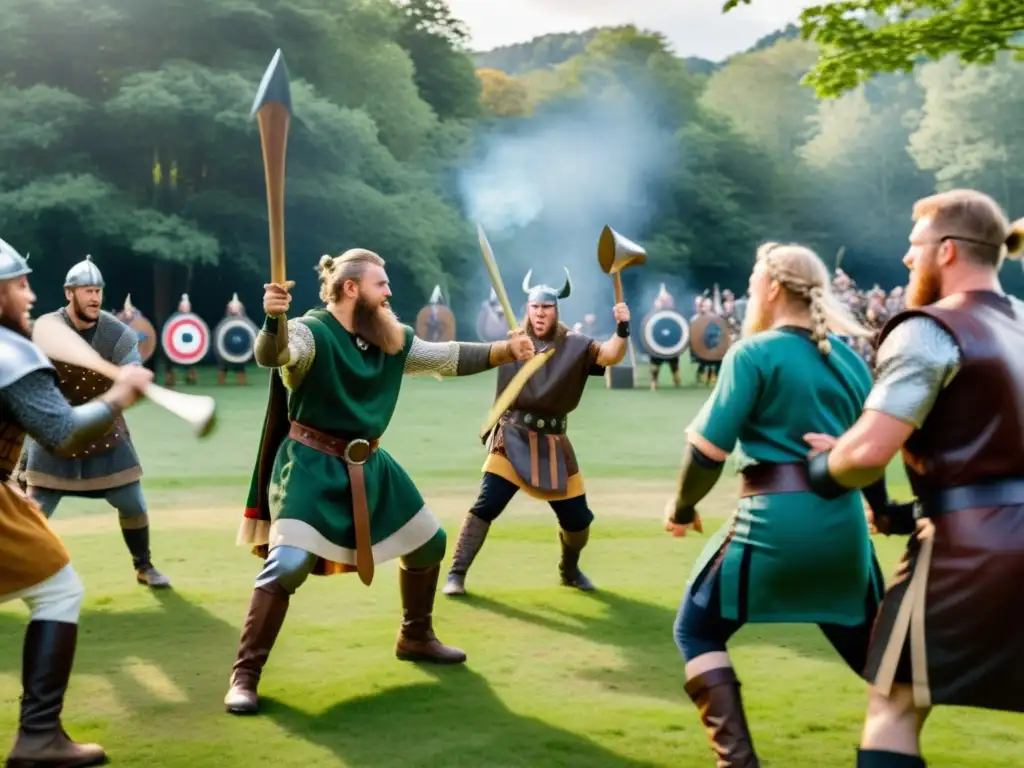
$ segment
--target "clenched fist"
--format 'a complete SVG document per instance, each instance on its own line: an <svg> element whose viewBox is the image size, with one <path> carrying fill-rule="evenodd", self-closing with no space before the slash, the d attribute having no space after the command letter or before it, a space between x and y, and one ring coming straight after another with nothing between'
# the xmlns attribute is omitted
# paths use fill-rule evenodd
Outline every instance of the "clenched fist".
<svg viewBox="0 0 1024 768"><path fill-rule="evenodd" d="M535 348L532 340L526 333L513 333L509 335L508 345L511 353L516 360L527 360L533 357L535 353Z"/></svg>
<svg viewBox="0 0 1024 768"><path fill-rule="evenodd" d="M263 306L265 314L269 316L280 316L286 314L289 310L291 301L290 290L295 285L295 281L287 281L284 285L271 283L263 285L265 290L263 301Z"/></svg>
<svg viewBox="0 0 1024 768"><path fill-rule="evenodd" d="M613 306L613 316L616 323L629 322L630 318L630 312L628 306L624 303L618 303Z"/></svg>

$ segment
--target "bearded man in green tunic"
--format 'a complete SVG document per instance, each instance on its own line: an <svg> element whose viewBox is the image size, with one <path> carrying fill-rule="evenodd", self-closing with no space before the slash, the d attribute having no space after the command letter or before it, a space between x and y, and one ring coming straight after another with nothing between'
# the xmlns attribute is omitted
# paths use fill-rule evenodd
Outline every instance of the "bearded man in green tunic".
<svg viewBox="0 0 1024 768"><path fill-rule="evenodd" d="M666 528L676 535L703 528L695 508L719 479L725 460L738 444L741 487L738 510L707 546L695 567L675 625L676 642L686 662L686 690L698 709L720 768L751 768L759 765L742 706L738 680L725 647L730 637L747 622L816 623L856 675L863 675L871 629L884 584L871 544L861 494L855 491L827 501L812 492L807 470L805 434L849 428L857 419L872 385L870 370L853 349L828 332L864 337L871 332L855 323L830 292L828 269L813 252L800 246L768 244L761 248L751 278L744 338L729 348L713 393L690 426L677 495L666 508ZM885 494L884 483L871 494Z"/></svg>
<svg viewBox="0 0 1024 768"><path fill-rule="evenodd" d="M289 284L265 286L265 324L255 343L255 358L259 366L273 368L270 400L239 543L251 546L266 562L255 584L224 706L230 713L243 714L258 711L258 681L284 620L291 596L310 574L325 575L355 570L366 585L371 584L375 565L401 557L399 577L404 613L395 651L398 659L442 663L464 663L467 654L440 642L433 631L432 613L440 566L446 547L446 535L407 474L379 442L392 418L404 375L466 376L534 355L533 342L523 334L492 344L423 341L396 319L387 302L391 293L383 259L368 250L352 249L338 257L323 256L319 266L322 299L326 306L283 324L277 321L290 308Z"/></svg>

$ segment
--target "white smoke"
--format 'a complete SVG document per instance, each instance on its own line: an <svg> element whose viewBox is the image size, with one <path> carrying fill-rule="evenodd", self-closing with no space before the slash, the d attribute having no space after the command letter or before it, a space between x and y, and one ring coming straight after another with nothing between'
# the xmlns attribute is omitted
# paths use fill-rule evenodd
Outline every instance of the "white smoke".
<svg viewBox="0 0 1024 768"><path fill-rule="evenodd" d="M520 285L527 270L533 268L533 282L562 287L565 266L572 276L572 296L562 303L562 320L570 326L589 312L595 313L603 327L611 323L612 280L599 269L596 243L605 224L641 244L649 224L656 218L662 179L674 170L677 145L672 134L660 128L650 114L634 97L619 92L616 96L573 105L515 123L503 123L480 139L480 160L460 173L460 189L467 218L482 225L493 247L514 310L518 315L525 301ZM629 284L640 281L642 265L625 274L627 303L634 305L639 297L630 296ZM483 300L487 295L487 278L482 266L472 289Z"/></svg>

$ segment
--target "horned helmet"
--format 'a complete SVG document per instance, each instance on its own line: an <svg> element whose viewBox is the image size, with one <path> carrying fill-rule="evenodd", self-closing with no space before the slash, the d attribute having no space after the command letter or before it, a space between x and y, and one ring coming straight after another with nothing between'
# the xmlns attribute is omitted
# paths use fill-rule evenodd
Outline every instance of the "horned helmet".
<svg viewBox="0 0 1024 768"><path fill-rule="evenodd" d="M532 269L527 272L522 285L523 290L527 295L528 303L538 304L558 307L559 300L568 298L571 293L571 278L567 268L563 268L565 272L565 281L563 287L559 290L544 284L532 286L530 282L532 274Z"/></svg>
<svg viewBox="0 0 1024 768"><path fill-rule="evenodd" d="M429 299L429 304L435 305L439 304L443 304L443 295L441 290L440 285L435 285L433 290Z"/></svg>
<svg viewBox="0 0 1024 768"><path fill-rule="evenodd" d="M227 311L229 315L236 316L241 316L245 314L244 306L238 296L237 292L234 292L232 298L227 305Z"/></svg>

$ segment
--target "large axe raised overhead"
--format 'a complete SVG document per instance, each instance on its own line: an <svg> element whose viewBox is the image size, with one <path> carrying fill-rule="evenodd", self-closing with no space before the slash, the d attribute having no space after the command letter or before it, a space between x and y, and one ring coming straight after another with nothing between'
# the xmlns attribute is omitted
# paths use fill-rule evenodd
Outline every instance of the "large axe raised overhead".
<svg viewBox="0 0 1024 768"><path fill-rule="evenodd" d="M621 271L635 265L641 265L645 263L647 254L643 248L606 225L603 229L599 239L598 250L598 257L599 265L604 272L612 277L616 304L623 303L624 299L621 277ZM636 368L636 360L631 338L627 343L631 364Z"/></svg>

